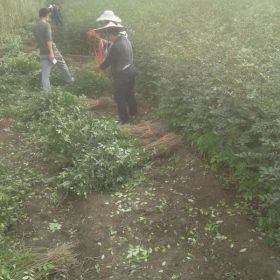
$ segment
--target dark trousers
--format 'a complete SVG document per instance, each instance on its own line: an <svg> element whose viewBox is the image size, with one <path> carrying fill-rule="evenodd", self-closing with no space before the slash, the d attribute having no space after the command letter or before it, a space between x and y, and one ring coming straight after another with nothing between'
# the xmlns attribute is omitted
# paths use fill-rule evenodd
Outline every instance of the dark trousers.
<svg viewBox="0 0 280 280"><path fill-rule="evenodd" d="M115 74L113 80L114 80L113 84L114 88L114 98L117 105L118 113L120 121L123 123L127 122L129 120L129 116L133 116L137 114L137 105L135 97L134 88L136 73L134 66L131 66L119 73Z"/></svg>

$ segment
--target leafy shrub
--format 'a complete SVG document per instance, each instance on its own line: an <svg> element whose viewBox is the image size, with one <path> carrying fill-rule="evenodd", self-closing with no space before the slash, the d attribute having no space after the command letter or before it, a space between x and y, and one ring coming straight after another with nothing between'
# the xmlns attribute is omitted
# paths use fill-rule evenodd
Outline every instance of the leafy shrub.
<svg viewBox="0 0 280 280"><path fill-rule="evenodd" d="M10 172L10 175L7 171L7 167L1 164L0 169L1 186L0 191L0 231L0 239L2 239L5 232L9 227L15 224L17 216L17 209L22 206L22 199L26 194L27 187L25 183L16 176L13 176Z"/></svg>
<svg viewBox="0 0 280 280"><path fill-rule="evenodd" d="M20 89L33 89L38 88L39 84L40 67L38 61L38 57L33 53L28 54L18 51L17 53L10 56L4 56L0 61L0 83L1 81L0 91L12 91Z"/></svg>
<svg viewBox="0 0 280 280"><path fill-rule="evenodd" d="M28 76L29 73L32 73L33 76L40 68L38 61L38 57L33 53L29 54L23 53L19 53L17 57L12 61L11 70L12 70L14 74L25 74L25 76Z"/></svg>
<svg viewBox="0 0 280 280"><path fill-rule="evenodd" d="M110 1L111 7L123 20L128 30L129 37L134 44L136 65L139 70L137 89L142 95L154 97L159 103L161 115L168 121L169 125L182 131L186 140L196 146L198 150L208 154L210 162L215 166L226 165L232 170L246 198L259 205L263 216L259 218L259 223L266 231L270 239L279 240L280 227L279 206L279 185L277 172L279 165L279 147L277 139L279 132L279 90L280 84L278 67L280 62L278 49L280 34L277 25L279 3L275 0L269 1L239 1L219 0L198 2L182 0L176 0L176 5L171 6L168 0L159 1L143 1L139 3L125 1L117 2ZM83 6L74 1L66 12L68 34L63 43L68 43L67 38L83 33L93 25L89 19L96 18L101 11L106 9L108 4L103 2L94 2L94 14L90 8L93 4L91 0L84 0ZM80 42L68 46L75 50L80 48ZM76 31L71 33L71 29Z"/></svg>
<svg viewBox="0 0 280 280"><path fill-rule="evenodd" d="M39 143L40 155L41 159L51 163L57 175L55 179L56 189L74 193L85 197L90 191L105 191L118 188L128 181L131 176L138 170L141 165L142 154L141 150L125 133L121 132L116 123L112 120L100 119L95 118L90 112L86 111L82 100L66 92L57 91L51 94L48 99L49 105L48 110L44 112L34 128L35 134L35 141Z"/></svg>
<svg viewBox="0 0 280 280"><path fill-rule="evenodd" d="M25 264L31 261L32 257L30 253L22 248L19 241L15 242L15 228L19 220L22 216L22 210L27 200L33 196L35 187L39 184L43 186L41 176L31 168L26 157L22 152L21 145L14 145L7 154L1 155L0 164L0 279L6 280L9 279L23 279L27 274L27 269L25 268ZM18 155L21 155L20 160L18 159Z"/></svg>
<svg viewBox="0 0 280 280"><path fill-rule="evenodd" d="M277 172L279 164L279 149L277 139L279 132L279 76L277 72L279 61L279 56L275 46L279 45L279 29L274 28L277 16L277 1L259 1L246 4L242 1L233 2L217 0L193 5L192 1L183 1L177 0L174 11L165 0L160 3L143 3L138 11L144 18L139 21L139 15L133 18L132 4L122 7L123 3L115 4L114 9L125 11L124 20L134 27L127 32L133 31L132 40L135 44L136 63L139 69L138 90L147 95L155 95L160 103L161 112L171 126L181 129L187 141L191 142L201 151L208 154L212 164L227 164L233 171L246 198L256 202L262 207L262 217L259 221L270 237L279 238L279 185ZM149 25L149 33L144 31L146 25ZM173 18L172 26L167 18ZM151 11L158 10L156 17ZM82 8L76 10L76 14L80 13Z"/></svg>
<svg viewBox="0 0 280 280"><path fill-rule="evenodd" d="M87 31L90 29L89 26L92 26L92 17L88 18L87 19L84 15L81 20L81 18L77 21L75 25L73 25L65 24L63 28L58 30L54 34L54 41L58 43L59 47L60 45L62 50L63 48L64 53L77 54L88 54L91 50L92 52L92 47L90 42L87 37ZM71 44L67 43L71 41ZM72 4L71 7L68 8L72 8ZM78 22L81 21L82 19L82 22Z"/></svg>
<svg viewBox="0 0 280 280"><path fill-rule="evenodd" d="M17 247L10 243L6 244L1 243L3 244L0 244L0 261L1 265L0 274L0 279L3 280L24 279L22 278L25 277L29 275L29 272L27 271L23 268L26 264L32 260L32 255L27 251L19 250Z"/></svg>
<svg viewBox="0 0 280 280"><path fill-rule="evenodd" d="M39 102L35 101L41 96L41 93L33 92L39 90L39 81L40 69L37 55L34 53L25 53L21 51L22 47L22 42L19 36L14 35L6 36L0 35L0 39L3 43L0 48L0 51L3 56L0 60L0 118L11 118L25 120L31 117L31 115L34 111L34 106L37 106Z"/></svg>
<svg viewBox="0 0 280 280"><path fill-rule="evenodd" d="M255 93L259 92L259 97L252 98L251 93L241 95L237 92L229 94L227 87L228 77L221 72L225 69L220 69L219 80L225 79L224 83L220 85L209 80L209 88L205 87L208 78L198 73L198 77L190 76L190 72L185 74L169 77L165 76L162 81L160 105L162 114L168 121L171 126L181 129L187 141L193 143L199 150L208 155L211 163L229 166L234 173L235 177L239 182L239 188L244 192L245 198L258 205L262 211L259 220L259 224L266 232L269 241L279 241L280 226L279 203L279 179L277 173L279 162L280 149L278 142L280 129L279 125L280 111L272 106L268 109L267 105L269 99L275 97L266 96L266 102L262 102L261 92L263 84L255 86ZM200 65L201 69L192 68L193 74L206 67ZM177 67L180 65L178 61Z"/></svg>
<svg viewBox="0 0 280 280"><path fill-rule="evenodd" d="M96 75L94 71L92 70L83 70L78 72L75 76L75 82L67 87L67 90L76 95L84 95L88 97L98 97L104 95L108 95L108 93L111 93L111 81L104 75Z"/></svg>
<svg viewBox="0 0 280 280"><path fill-rule="evenodd" d="M11 57L16 56L21 49L22 47L22 41L21 36L17 35L11 35L3 33L0 33L0 57Z"/></svg>
<svg viewBox="0 0 280 280"><path fill-rule="evenodd" d="M21 28L25 25L28 20L36 18L37 13L43 1L29 0L31 1L1 1L0 6L0 33L18 33Z"/></svg>

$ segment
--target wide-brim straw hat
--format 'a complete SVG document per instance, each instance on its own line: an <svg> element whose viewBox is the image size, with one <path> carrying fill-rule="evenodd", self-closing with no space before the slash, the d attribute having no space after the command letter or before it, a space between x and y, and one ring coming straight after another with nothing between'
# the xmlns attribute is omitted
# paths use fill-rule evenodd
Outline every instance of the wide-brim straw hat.
<svg viewBox="0 0 280 280"><path fill-rule="evenodd" d="M110 10L105 10L96 20L96 22L105 21L111 21L119 23L122 22L121 18L120 18L114 14L114 12Z"/></svg>
<svg viewBox="0 0 280 280"><path fill-rule="evenodd" d="M113 22L110 22L105 25L105 26L95 29L95 31L99 32L103 32L109 29L113 29L121 31L124 31L125 29L125 27L118 23L117 24Z"/></svg>

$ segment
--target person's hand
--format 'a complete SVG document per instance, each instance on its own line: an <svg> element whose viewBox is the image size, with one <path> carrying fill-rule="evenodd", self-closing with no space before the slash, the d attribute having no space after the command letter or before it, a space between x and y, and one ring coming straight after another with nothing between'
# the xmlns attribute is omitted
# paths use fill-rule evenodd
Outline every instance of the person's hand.
<svg viewBox="0 0 280 280"><path fill-rule="evenodd" d="M89 40L90 39L93 38L93 34L92 30L91 30L87 32L87 36Z"/></svg>
<svg viewBox="0 0 280 280"><path fill-rule="evenodd" d="M49 54L48 57L50 61L53 61L54 57L54 54L52 53L53 54Z"/></svg>

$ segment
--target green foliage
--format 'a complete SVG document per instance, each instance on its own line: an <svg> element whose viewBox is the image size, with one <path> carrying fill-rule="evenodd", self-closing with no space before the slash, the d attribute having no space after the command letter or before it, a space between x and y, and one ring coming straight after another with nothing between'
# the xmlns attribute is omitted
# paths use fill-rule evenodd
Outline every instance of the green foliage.
<svg viewBox="0 0 280 280"><path fill-rule="evenodd" d="M40 67L39 69L38 59L34 53L28 54L20 52L16 56L8 57L5 56L2 60L2 66L0 71L2 84L2 89L9 88L13 87L14 89L19 88L30 88L28 89L34 88L38 83L38 79L35 85L34 76L38 76Z"/></svg>
<svg viewBox="0 0 280 280"><path fill-rule="evenodd" d="M152 252L153 252L152 248L146 249L141 245L133 245L129 244L129 250L128 248L126 259L128 259L130 263L134 263L147 262Z"/></svg>
<svg viewBox="0 0 280 280"><path fill-rule="evenodd" d="M22 248L20 244L15 242L14 239L16 225L22 216L22 210L27 200L34 196L34 188L39 184L43 187L42 178L30 165L27 154L24 155L20 144L18 147L10 146L8 155L1 155L0 168L0 279L7 280L20 279L30 273L25 269L25 264L32 260L32 255L27 251Z"/></svg>
<svg viewBox="0 0 280 280"><path fill-rule="evenodd" d="M280 58L275 58L273 47L277 40L276 30L271 30L270 26L263 23L268 16L263 14L259 19L252 24L252 18L247 19L250 27L250 35L241 38L240 29L245 19L238 16L237 11L242 7L235 3L235 9L229 12L228 5L223 8L228 18L234 21L225 23L225 19L219 19L218 23L207 19L208 26L204 25L205 30L200 37L202 41L197 46L195 40L191 41L192 50L187 47L176 51L180 54L180 58L175 56L166 64L162 63L161 73L160 98L161 113L168 121L171 126L181 129L187 141L192 143L201 151L207 154L211 163L227 165L233 172L246 198L259 205L262 215L259 219L259 225L265 230L270 241L275 240L279 242L280 223L279 208L279 184L277 172L279 161L280 148L278 144L280 115L278 102L276 97L280 84L274 73ZM255 5L253 9L255 13L259 13L259 6ZM269 37L259 36L260 30ZM175 64L177 71L172 73L172 68ZM273 5L268 13L274 14ZM213 5L213 14L217 7ZM253 39L256 45L251 46ZM217 24L221 25L219 30Z"/></svg>
<svg viewBox="0 0 280 280"><path fill-rule="evenodd" d="M41 4L45 1L37 0L1 0L0 5L0 33L4 32L8 33L13 31L17 32L25 26L27 21L37 18L38 11Z"/></svg>
<svg viewBox="0 0 280 280"><path fill-rule="evenodd" d="M4 56L7 57L11 57L17 55L17 53L21 50L22 44L22 40L21 36L17 35L11 35L3 33L4 34L0 33L0 57L3 58Z"/></svg>
<svg viewBox="0 0 280 280"><path fill-rule="evenodd" d="M21 277L24 277L28 272L24 273L24 270L22 270L22 266L23 266L32 259L31 255L28 251L24 251L16 249L13 245L9 244L0 244L0 280L9 280L24 279ZM7 247L10 246L12 247Z"/></svg>
<svg viewBox="0 0 280 280"><path fill-rule="evenodd" d="M86 69L87 70L82 70L78 72L75 76L75 82L67 87L67 90L72 93L79 96L80 95L84 95L91 98L96 97L104 96L109 94L107 93L111 93L111 81L104 75L96 75L94 71Z"/></svg>
<svg viewBox="0 0 280 280"><path fill-rule="evenodd" d="M72 83L66 84L61 75L60 71L56 68L53 69L51 77L51 82L54 87L60 87L66 91L71 93L77 96L82 96L82 95L86 96L90 98L95 98L106 95L111 94L112 90L112 83L109 78L105 75L97 75L94 70L94 65L92 65L92 68L88 67L84 69L78 69L80 68L75 69L74 74L75 81ZM38 82L39 78L40 77L36 77Z"/></svg>
<svg viewBox="0 0 280 280"><path fill-rule="evenodd" d="M36 260L34 260L34 255L30 251L24 250L11 242L7 242L4 244L0 244L0 280L36 280L38 279L47 280L51 274L56 268L56 265L51 262L51 260L47 259L39 262Z"/></svg>
<svg viewBox="0 0 280 280"><path fill-rule="evenodd" d="M62 225L55 220L54 219L53 223L49 223L49 227L48 227L50 231L54 233L55 232L61 230L62 226Z"/></svg>
<svg viewBox="0 0 280 280"><path fill-rule="evenodd" d="M271 108L269 112L259 100L240 96L228 96L221 92L210 91L199 92L184 90L188 87L187 83L180 88L180 80L175 80L175 87L174 85L174 79L168 86L161 100L161 111L163 116L167 117L170 125L177 128L181 128L187 141L192 143L201 151L208 155L211 163L226 164L233 170L235 177L239 180L240 187L247 199L257 202L261 209L262 215L259 220L259 225L265 230L270 241L275 240L279 241L280 224L279 207L279 184L278 169L279 163L280 147L278 142L280 129L279 122L280 115L279 110Z"/></svg>
<svg viewBox="0 0 280 280"><path fill-rule="evenodd" d="M21 215L23 207L28 199L34 195L36 185L46 187L44 182L48 182L50 188L45 188L47 193L51 187L52 198L57 198L70 192L85 196L92 191L106 191L127 185L136 172L142 167L142 151L125 133L121 132L115 121L95 118L85 107L85 100L67 92L59 90L49 94L38 91L39 77L39 67L35 53L27 54L22 52L22 41L12 36L8 37L0 36L4 43L0 47L1 56L0 81L0 118L12 118L16 120L14 128L22 132L21 137L25 139L16 147L11 144L11 150L8 157L1 154L0 169L0 279L8 280L21 279L46 279L52 264L45 263L42 268L38 267L34 271L26 268L26 265L32 263L32 255L18 244L14 240L15 227ZM77 85L68 88L77 94L93 94L107 92L109 83L105 77L98 77L88 71L84 71L77 76ZM45 162L49 163L53 178L46 180L42 175L38 175L30 158L32 154L32 161ZM52 231L58 230L59 226L56 222L49 225ZM25 134L33 134L30 138ZM28 149L32 149L32 153Z"/></svg>
<svg viewBox="0 0 280 280"><path fill-rule="evenodd" d="M12 226L14 226L17 220L17 216L18 210L22 208L24 202L26 197L31 193L32 186L39 180L38 175L34 174L32 169L31 171L29 167L24 169L23 167L16 170L12 169L12 167L7 164L7 161L0 163L0 199L0 241L7 230L11 229Z"/></svg>
<svg viewBox="0 0 280 280"><path fill-rule="evenodd" d="M66 24L61 28L56 31L58 32L54 32L54 41L59 43L60 46L64 46L61 48L63 49L65 53L76 54L87 54L92 51L92 46L90 42L87 38L86 32L91 28L88 29L89 26L92 26L92 17L86 19L84 15L82 21L84 22L80 22L81 18L73 25ZM67 3L68 8L73 8L72 3L69 7ZM71 42L71 44L68 43Z"/></svg>
<svg viewBox="0 0 280 280"><path fill-rule="evenodd" d="M129 179L141 166L142 153L135 143L131 140L129 136L122 132L114 121L110 120L95 118L90 112L86 111L82 100L66 92L56 91L46 98L49 107L41 116L34 127L34 141L39 144L39 148L40 158L45 161L51 163L54 170L57 174L54 179L55 191L60 190L67 193L69 192L77 194L81 196L85 196L92 191L106 191L118 188L126 183Z"/></svg>
<svg viewBox="0 0 280 280"><path fill-rule="evenodd" d="M0 34L0 89L0 97L4 103L6 97L9 101L9 95L14 93L18 90L26 89L30 90L31 89L38 88L39 82L38 76L40 69L38 61L38 58L35 53L29 53L29 54L22 52L23 43L20 36L14 35L4 35Z"/></svg>
<svg viewBox="0 0 280 280"><path fill-rule="evenodd" d="M279 206L279 178L277 174L279 167L279 117L279 91L280 83L278 71L280 60L278 50L280 32L277 26L279 14L279 1L274 0L254 1L237 1L221 0L207 1L177 0L171 7L169 0L149 1L144 0L140 3L125 1L95 1L85 0L82 6L75 1L69 1L69 7L64 11L67 24L67 35L64 39L64 43L77 34L84 34L86 30L92 28L94 24L90 19L95 18L109 6L121 17L128 30L129 37L134 44L136 65L139 70L137 90L147 96L154 96L159 102L161 114L171 126L181 130L186 140L192 143L201 151L208 154L210 162L215 165L225 165L232 170L246 198L257 203L260 207L262 215L258 223L265 229L270 240L279 240L280 227ZM73 51L80 50L80 42L71 46ZM76 30L71 35L71 29Z"/></svg>

